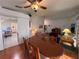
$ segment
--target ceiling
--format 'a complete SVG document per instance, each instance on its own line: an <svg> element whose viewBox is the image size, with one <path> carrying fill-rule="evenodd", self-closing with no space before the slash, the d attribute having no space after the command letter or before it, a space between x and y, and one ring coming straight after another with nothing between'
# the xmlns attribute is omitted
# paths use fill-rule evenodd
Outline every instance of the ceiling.
<svg viewBox="0 0 79 59"><path fill-rule="evenodd" d="M12 10L13 10L25 13L31 13L33 15L45 16L49 17L47 16L52 16L50 17L55 16L59 17L60 15L60 17L63 16L71 16L76 15L79 11L79 0L44 0L39 4L46 6L47 6L47 10L38 9L38 12L36 13L30 8L25 9L17 8L16 9L15 5L19 5L20 6L25 5L23 4L27 1L25 0L0 0L0 6L8 8ZM25 4L27 5L30 3L28 2Z"/></svg>

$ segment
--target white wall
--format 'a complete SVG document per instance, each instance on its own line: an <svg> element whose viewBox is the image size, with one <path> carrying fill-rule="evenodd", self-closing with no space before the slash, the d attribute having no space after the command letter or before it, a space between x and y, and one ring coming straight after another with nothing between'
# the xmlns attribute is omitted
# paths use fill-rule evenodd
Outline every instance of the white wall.
<svg viewBox="0 0 79 59"><path fill-rule="evenodd" d="M36 27L40 32L39 26L42 25L50 25L50 27L46 30L49 32L51 32L51 29L56 27L61 28L62 31L64 28L70 28L70 27L72 23L76 23L75 16L73 17L66 18L56 19L50 18L46 18L39 16L34 16L30 19L32 19L32 26ZM44 31L43 28L42 31Z"/></svg>
<svg viewBox="0 0 79 59"><path fill-rule="evenodd" d="M2 33L1 22L2 24L1 18L0 16L0 50L3 50L3 42Z"/></svg>
<svg viewBox="0 0 79 59"><path fill-rule="evenodd" d="M79 48L79 19L78 17L77 26L77 34L78 38L76 39L78 39L77 43Z"/></svg>
<svg viewBox="0 0 79 59"><path fill-rule="evenodd" d="M30 19L32 19L32 28L34 25L35 29L36 27L38 31L44 32L44 29L43 28L39 28L40 25L44 25L44 17L40 16L34 16Z"/></svg>
<svg viewBox="0 0 79 59"><path fill-rule="evenodd" d="M15 11L10 10L6 9L0 7L0 15L12 17L17 17L15 18L19 17L18 18L20 17L25 18L26 16L26 14Z"/></svg>
<svg viewBox="0 0 79 59"><path fill-rule="evenodd" d="M11 27L12 22L13 23L17 23L16 20L11 20L13 19L8 20L10 19L5 19L5 16L4 19L1 19L5 21L3 21L1 27L2 25L2 30L4 30L8 27Z"/></svg>
<svg viewBox="0 0 79 59"><path fill-rule="evenodd" d="M49 30L56 27L61 28L62 31L64 28L70 28L70 27L72 23L76 23L76 20L74 19L75 15L74 17L67 18L61 19L63 18L59 19L56 19L46 18L44 22L45 25L50 25L50 28L48 30L49 33L51 31Z"/></svg>
<svg viewBox="0 0 79 59"><path fill-rule="evenodd" d="M25 38L29 37L29 19L30 19L28 15L26 18L18 18L17 25L17 30L19 37L19 43L22 43L23 41L23 37L27 37Z"/></svg>
<svg viewBox="0 0 79 59"><path fill-rule="evenodd" d="M4 18L7 16L8 17L17 18L17 23L18 21L17 26L18 28L17 29L19 36L17 36L21 39L18 39L21 43L22 39L20 38L25 37L29 35L29 19L30 19L28 15L23 13L18 12L9 10L8 9L4 9L0 7L0 17L2 16L6 16ZM1 30L0 33L0 51L3 47L2 43L3 44L2 40L3 42L2 33L1 31L3 30ZM7 23L7 26L11 25ZM1 28L2 29L1 26L0 24L0 30ZM4 19L0 19L2 21ZM6 12L5 13L5 11L6 11ZM4 25L5 25L5 24L4 23Z"/></svg>
<svg viewBox="0 0 79 59"><path fill-rule="evenodd" d="M23 29L24 31L27 30L27 34L29 34L28 28L29 29L29 19L30 19L29 16L27 14L21 13L20 12L12 11L7 9L0 8L0 15L3 15L3 16L8 16L13 18L17 18L18 26L17 27L18 27L17 29L18 29L19 32L22 31L22 34L21 35L24 33L25 34L26 32L23 32ZM7 12L5 12L6 10ZM21 34L19 33L19 35ZM24 29L26 29L24 30Z"/></svg>
<svg viewBox="0 0 79 59"><path fill-rule="evenodd" d="M50 25L50 26L47 30L49 33L51 30L51 29L56 27L61 28L62 31L64 28L70 28L70 27L72 23L76 23L75 16L73 17L66 18L56 19L50 18L46 18L39 16L33 16L32 19L32 26L36 27L39 31L40 30L39 27L41 25ZM43 28L42 31L44 31Z"/></svg>

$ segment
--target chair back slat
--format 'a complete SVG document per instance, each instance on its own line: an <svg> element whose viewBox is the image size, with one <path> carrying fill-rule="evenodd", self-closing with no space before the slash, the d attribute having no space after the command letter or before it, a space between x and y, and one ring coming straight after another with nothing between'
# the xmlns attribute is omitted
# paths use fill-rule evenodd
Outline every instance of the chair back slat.
<svg viewBox="0 0 79 59"><path fill-rule="evenodd" d="M30 42L29 44L29 39L27 39L23 38L25 48L28 58L29 59L40 59L40 55L39 48L32 45L31 44Z"/></svg>
<svg viewBox="0 0 79 59"><path fill-rule="evenodd" d="M39 48L34 46L29 43L29 55L30 59L40 59L40 55Z"/></svg>

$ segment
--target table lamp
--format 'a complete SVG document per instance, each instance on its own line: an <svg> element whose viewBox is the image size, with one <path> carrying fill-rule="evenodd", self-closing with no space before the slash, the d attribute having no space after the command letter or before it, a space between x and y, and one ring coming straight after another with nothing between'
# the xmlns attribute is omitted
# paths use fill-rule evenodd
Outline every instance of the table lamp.
<svg viewBox="0 0 79 59"><path fill-rule="evenodd" d="M66 28L63 30L64 34L64 38L68 40L70 38L72 37L69 35L71 33L70 29Z"/></svg>
<svg viewBox="0 0 79 59"><path fill-rule="evenodd" d="M64 35L68 36L69 34L70 33L71 33L70 29L66 28L63 30L64 34Z"/></svg>
<svg viewBox="0 0 79 59"><path fill-rule="evenodd" d="M68 35L72 32L67 28L66 28L63 30L64 34L62 37L62 41L64 45L65 44L69 46L72 46L73 45L73 41L70 35Z"/></svg>

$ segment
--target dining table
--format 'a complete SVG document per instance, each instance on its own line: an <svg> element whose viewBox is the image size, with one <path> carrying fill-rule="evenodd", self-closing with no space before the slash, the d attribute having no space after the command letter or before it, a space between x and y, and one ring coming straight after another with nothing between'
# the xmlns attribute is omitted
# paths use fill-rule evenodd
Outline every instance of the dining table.
<svg viewBox="0 0 79 59"><path fill-rule="evenodd" d="M29 38L29 42L30 44L39 48L39 52L43 55L47 57L54 57L61 56L62 55L64 50L61 45L58 44L54 41L52 41L52 44L49 39L46 39L42 36L35 35L37 36L32 36L34 37Z"/></svg>

